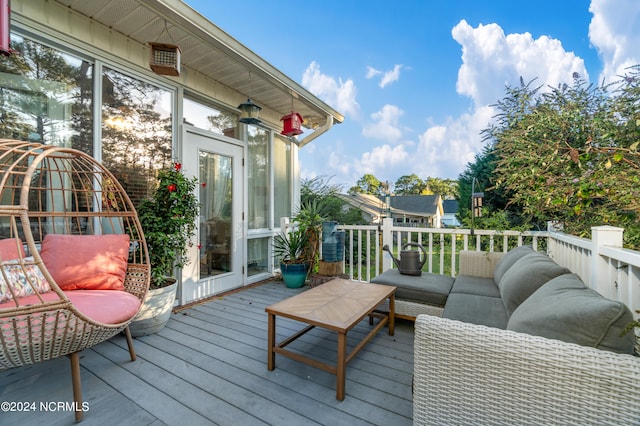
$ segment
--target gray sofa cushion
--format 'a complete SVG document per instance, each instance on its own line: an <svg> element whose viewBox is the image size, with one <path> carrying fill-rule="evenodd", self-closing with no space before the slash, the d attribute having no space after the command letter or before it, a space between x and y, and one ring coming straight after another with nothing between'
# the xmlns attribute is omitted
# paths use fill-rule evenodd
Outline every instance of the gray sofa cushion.
<svg viewBox="0 0 640 426"><path fill-rule="evenodd" d="M566 268L560 266L551 259L546 254L539 252L533 252L524 256L515 262L504 274L498 285L503 302L508 316L511 316L514 310L532 294L545 283L558 276L572 272Z"/></svg>
<svg viewBox="0 0 640 426"><path fill-rule="evenodd" d="M498 261L494 270L494 281L497 286L499 283L508 269L517 261L524 256L530 254L534 252L532 246L527 245L525 246L520 246L510 250Z"/></svg>
<svg viewBox="0 0 640 426"><path fill-rule="evenodd" d="M576 274L566 274L549 281L534 293L515 310L508 321L507 329L520 332L621 353L633 354L635 340L633 331L620 335L626 324L633 320L632 313L623 303L606 299L595 291L586 287Z"/></svg>
<svg viewBox="0 0 640 426"><path fill-rule="evenodd" d="M370 281L371 283L391 285L398 287L394 296L398 299L421 302L433 305L444 306L451 289L454 281L453 277L429 273L423 273L419 276L401 275L397 269L390 269L375 277Z"/></svg>
<svg viewBox="0 0 640 426"><path fill-rule="evenodd" d="M486 278L462 275L460 275L456 278L450 293L460 293L473 294L494 297L500 297L500 291L494 282L493 278Z"/></svg>
<svg viewBox="0 0 640 426"><path fill-rule="evenodd" d="M445 318L502 329L506 328L508 321L504 305L499 297L492 297L460 293L452 293L449 296L442 315Z"/></svg>

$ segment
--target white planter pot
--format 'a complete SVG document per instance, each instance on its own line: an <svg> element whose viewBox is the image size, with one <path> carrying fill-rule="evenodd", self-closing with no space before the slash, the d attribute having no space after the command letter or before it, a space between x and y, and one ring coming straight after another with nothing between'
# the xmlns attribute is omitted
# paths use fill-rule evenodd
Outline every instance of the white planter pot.
<svg viewBox="0 0 640 426"><path fill-rule="evenodd" d="M137 337L155 333L163 329L170 317L172 309L174 305L177 286L177 282L172 285L158 289L150 289L147 293L141 309L137 316L133 320L129 326L132 336Z"/></svg>

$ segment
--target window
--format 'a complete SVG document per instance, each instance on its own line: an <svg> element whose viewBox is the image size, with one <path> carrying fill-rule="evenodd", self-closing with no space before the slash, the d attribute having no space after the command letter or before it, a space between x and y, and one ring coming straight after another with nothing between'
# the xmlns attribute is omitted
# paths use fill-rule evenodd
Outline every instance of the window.
<svg viewBox="0 0 640 426"><path fill-rule="evenodd" d="M93 97L93 65L85 60L58 50L27 39L12 33L11 46L18 52L9 56L0 56L0 137L76 148L90 155L93 153L93 123L92 119Z"/></svg>
<svg viewBox="0 0 640 426"><path fill-rule="evenodd" d="M275 227L279 227L280 217L290 217L292 208L291 197L292 190L291 185L291 143L288 139L278 136L274 140L274 215Z"/></svg>
<svg viewBox="0 0 640 426"><path fill-rule="evenodd" d="M248 185L248 228L253 229L268 228L270 225L269 217L270 209L269 196L270 198L269 183L269 131L252 125L248 126L248 159L247 163Z"/></svg>
<svg viewBox="0 0 640 426"><path fill-rule="evenodd" d="M183 119L185 124L189 124L202 129L218 134L234 138L238 138L236 130L238 122L237 114L221 111L198 102L185 98L183 104Z"/></svg>
<svg viewBox="0 0 640 426"><path fill-rule="evenodd" d="M268 272L268 248L269 238L254 238L248 240L247 276L251 276L266 272Z"/></svg>
<svg viewBox="0 0 640 426"><path fill-rule="evenodd" d="M102 162L116 177L123 186L136 206L141 198L148 197L155 184L157 169L170 166L172 162L172 92L114 70L105 68L102 77Z"/></svg>

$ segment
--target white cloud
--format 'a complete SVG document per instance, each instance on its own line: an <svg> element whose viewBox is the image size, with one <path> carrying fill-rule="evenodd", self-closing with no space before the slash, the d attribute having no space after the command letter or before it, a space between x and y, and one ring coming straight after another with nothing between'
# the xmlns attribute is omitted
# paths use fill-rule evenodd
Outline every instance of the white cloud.
<svg viewBox="0 0 640 426"><path fill-rule="evenodd" d="M387 175L386 170L392 169L397 166L404 166L409 159L410 154L406 150L405 146L401 144L394 147L387 144L381 146L375 147L369 152L363 153L360 160L355 164L355 170L360 176L366 173L371 173L376 176Z"/></svg>
<svg viewBox="0 0 640 426"><path fill-rule="evenodd" d="M403 64L396 64L393 69L385 72L374 68L370 66L367 66L366 78L370 79L377 76L382 75L379 83L378 84L381 89L392 83L399 80L400 76L400 72L403 67Z"/></svg>
<svg viewBox="0 0 640 426"><path fill-rule="evenodd" d="M362 134L366 137L377 138L392 142L393 141L398 141L402 136L402 131L399 126L399 119L405 113L396 106L387 104L380 110L370 115L374 122L372 123L368 123L363 127Z"/></svg>
<svg viewBox="0 0 640 426"><path fill-rule="evenodd" d="M380 87L383 88L389 84L393 82L398 81L400 76L400 71L402 67L402 65L400 64L396 64L393 69L394 70L386 71L384 75L379 84Z"/></svg>
<svg viewBox="0 0 640 426"><path fill-rule="evenodd" d="M492 107L485 106L477 109L471 114L464 114L456 118L449 118L444 124L432 126L419 136L419 141L416 153L412 157L417 160L413 168L419 176L428 176L444 178L456 178L465 168L468 163L474 161L475 155L482 151L482 145L480 133L491 121L495 111Z"/></svg>
<svg viewBox="0 0 640 426"><path fill-rule="evenodd" d="M526 83L535 78L540 85L556 87L560 83L572 83L572 73L576 72L587 80L588 74L584 65L584 61L572 52L566 52L560 41L544 36L534 39L530 33L505 35L501 27L497 24L479 25L474 29L463 19L452 30L452 36L462 47L462 64L458 71L457 92L473 99L477 108L494 103L503 98L505 85L518 85L521 76Z"/></svg>
<svg viewBox="0 0 640 426"><path fill-rule="evenodd" d="M333 107L340 112L356 118L359 114L359 105L356 99L357 91L353 80L342 81L342 79L337 80L331 76L321 73L319 64L314 61L307 67L302 78L302 85L314 94Z"/></svg>
<svg viewBox="0 0 640 426"><path fill-rule="evenodd" d="M627 67L640 64L640 52L638 48L640 44L640 32L638 26L640 19L640 3L636 0L592 0L589 9L593 16L589 28L589 37L591 42L597 49L603 64L603 70L599 78L599 84L603 79L607 84L616 81L621 76L628 72Z"/></svg>
<svg viewBox="0 0 640 426"><path fill-rule="evenodd" d="M378 75L382 74L382 71L376 69L370 66L367 66L367 70L366 77L368 79L370 79Z"/></svg>

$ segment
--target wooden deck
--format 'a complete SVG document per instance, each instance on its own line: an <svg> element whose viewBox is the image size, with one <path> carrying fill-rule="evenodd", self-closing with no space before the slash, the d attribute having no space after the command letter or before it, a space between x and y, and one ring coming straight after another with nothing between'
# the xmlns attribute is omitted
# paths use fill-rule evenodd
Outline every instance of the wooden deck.
<svg viewBox="0 0 640 426"><path fill-rule="evenodd" d="M157 334L136 339L137 362L129 361L125 339L120 336L81 353L83 397L88 407L83 425L254 425L263 424L286 425L407 425L412 424L413 323L396 320L395 336L390 336L382 329L347 367L346 398L341 402L336 400L336 376L277 355L275 371L267 371L267 315L264 307L300 292L285 287L281 282L269 282L192 307L173 315L166 328ZM41 425L67 425L75 423L73 413L65 410L64 404L70 405L72 400L70 361L65 357L48 362L0 372L0 401L26 403L31 412L0 412L0 424ZM335 333L315 329L289 347L313 354L322 359L335 361L337 340ZM303 326L299 322L278 318L277 339L283 339ZM366 319L348 334L350 343L360 340L370 327Z"/></svg>

